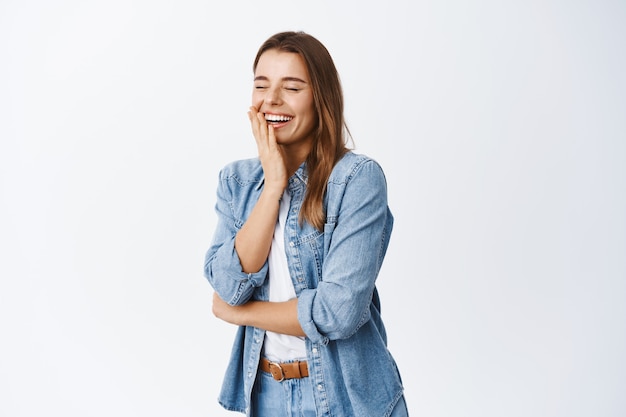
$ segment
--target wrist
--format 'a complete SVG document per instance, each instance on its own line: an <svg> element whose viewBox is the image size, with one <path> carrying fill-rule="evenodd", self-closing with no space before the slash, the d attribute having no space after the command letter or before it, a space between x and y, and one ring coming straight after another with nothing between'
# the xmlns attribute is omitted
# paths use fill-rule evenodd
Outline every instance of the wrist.
<svg viewBox="0 0 626 417"><path fill-rule="evenodd" d="M242 305L239 306L238 305L233 318L236 325L243 326L247 326L252 325L249 318L251 314L253 315L251 311L254 307L255 301L249 301Z"/></svg>
<svg viewBox="0 0 626 417"><path fill-rule="evenodd" d="M280 202L282 198L284 192L284 188L277 187L265 186L261 194L261 198L268 199L266 200Z"/></svg>

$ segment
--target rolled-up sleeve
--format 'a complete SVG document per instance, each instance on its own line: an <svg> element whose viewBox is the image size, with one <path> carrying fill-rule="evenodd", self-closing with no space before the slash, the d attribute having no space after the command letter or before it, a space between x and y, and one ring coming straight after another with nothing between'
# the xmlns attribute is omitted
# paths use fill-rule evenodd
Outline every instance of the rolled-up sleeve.
<svg viewBox="0 0 626 417"><path fill-rule="evenodd" d="M388 207L386 181L383 171L375 161L367 160L355 168L346 179L345 187L329 183L329 207L333 204L332 198L340 199L340 206L335 213L331 210L328 216L324 232L330 243L324 255L321 278L316 289L302 289L298 301L298 319L306 335L314 342L326 344L330 340L343 339L352 336L365 323L370 319L370 307L377 277L388 245L393 219Z"/></svg>
<svg viewBox="0 0 626 417"><path fill-rule="evenodd" d="M262 285L267 275L267 261L260 270L254 273L247 273L242 271L240 260L235 249L235 238L236 234L243 224L243 220L237 218L233 212L232 193L229 187L229 179L221 172L217 193L216 211L218 218L217 226L214 234L212 244L206 253L204 263L204 274L213 288L222 299L231 305L241 305L249 300L255 288Z"/></svg>

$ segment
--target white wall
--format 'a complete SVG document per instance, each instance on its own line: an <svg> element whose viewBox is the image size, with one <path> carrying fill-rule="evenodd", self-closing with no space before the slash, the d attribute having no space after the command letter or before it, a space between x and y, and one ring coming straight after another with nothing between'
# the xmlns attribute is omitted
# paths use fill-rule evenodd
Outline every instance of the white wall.
<svg viewBox="0 0 626 417"><path fill-rule="evenodd" d="M358 150L379 159L386 171L397 225L379 283L392 351L402 371L411 415L435 417L504 416L623 416L626 411L626 80L626 4L618 1L433 1L340 2L74 1L5 1L0 2L0 416L228 416L215 402L234 329L211 317L211 289L202 275L202 260L215 224L214 206L217 171L227 161L256 154L246 115L249 104L252 60L259 45L270 35L281 30L306 30L325 43L334 57L344 83L348 119Z"/></svg>

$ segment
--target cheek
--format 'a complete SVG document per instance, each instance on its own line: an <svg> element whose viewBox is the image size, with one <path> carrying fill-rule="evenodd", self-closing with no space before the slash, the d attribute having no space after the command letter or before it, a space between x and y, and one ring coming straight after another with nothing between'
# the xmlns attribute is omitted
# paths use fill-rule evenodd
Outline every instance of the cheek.
<svg viewBox="0 0 626 417"><path fill-rule="evenodd" d="M310 96L306 102L305 106L307 110L309 117L315 120L317 119L316 115L315 104L312 96Z"/></svg>
<svg viewBox="0 0 626 417"><path fill-rule="evenodd" d="M260 107L264 100L261 94L256 92L253 92L252 94L251 101L252 105L258 108Z"/></svg>
<svg viewBox="0 0 626 417"><path fill-rule="evenodd" d="M292 109L299 113L301 117L311 118L315 118L315 109L314 105L311 101L307 100L298 100L297 102L293 102L291 106Z"/></svg>

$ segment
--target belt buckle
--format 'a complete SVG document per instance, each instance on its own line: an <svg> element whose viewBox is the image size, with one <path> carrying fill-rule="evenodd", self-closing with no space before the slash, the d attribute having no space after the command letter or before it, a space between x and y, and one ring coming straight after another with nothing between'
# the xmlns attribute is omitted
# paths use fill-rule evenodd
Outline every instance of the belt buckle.
<svg viewBox="0 0 626 417"><path fill-rule="evenodd" d="M276 381L281 382L286 379L285 378L284 372L280 364L275 362L269 361L269 366L270 372ZM274 372L274 367L276 367L280 372L280 374ZM280 379L276 377L279 375Z"/></svg>

